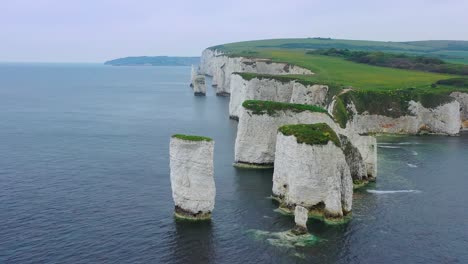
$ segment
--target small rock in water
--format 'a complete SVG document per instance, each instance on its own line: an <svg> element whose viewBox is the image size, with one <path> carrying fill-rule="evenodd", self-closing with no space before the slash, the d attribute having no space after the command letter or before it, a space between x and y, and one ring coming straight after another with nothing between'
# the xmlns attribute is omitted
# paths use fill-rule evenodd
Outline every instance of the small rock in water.
<svg viewBox="0 0 468 264"><path fill-rule="evenodd" d="M305 234L308 232L307 231L308 209L305 208L301 206L297 206L296 205L294 214L295 216L295 220L296 226L294 230L293 229L293 233L297 235Z"/></svg>

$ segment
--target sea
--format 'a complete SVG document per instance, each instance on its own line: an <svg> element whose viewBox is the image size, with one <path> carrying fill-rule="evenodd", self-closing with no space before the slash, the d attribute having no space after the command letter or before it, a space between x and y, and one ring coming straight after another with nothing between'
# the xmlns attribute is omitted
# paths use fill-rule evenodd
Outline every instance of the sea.
<svg viewBox="0 0 468 264"><path fill-rule="evenodd" d="M228 118L229 97L216 97L208 78L207 97L195 97L189 86L190 67L118 67L90 64L4 63L0 67L0 263L278 263L468 263L468 133L455 137L437 136L392 136L378 137L378 177L376 182L354 192L352 220L346 224L333 226L311 219L307 225L314 238L305 243L296 243L283 234L295 225L293 218L278 212L276 203L270 199L273 170L242 170L233 167L237 122ZM215 178L217 193L211 222L182 222L174 220L169 171L169 137L176 133L203 135L215 139Z"/></svg>

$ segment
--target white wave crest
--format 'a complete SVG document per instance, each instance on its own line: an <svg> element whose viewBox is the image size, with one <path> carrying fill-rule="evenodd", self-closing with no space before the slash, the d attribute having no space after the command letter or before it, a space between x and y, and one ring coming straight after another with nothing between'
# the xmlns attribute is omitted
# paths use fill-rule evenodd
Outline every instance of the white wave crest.
<svg viewBox="0 0 468 264"><path fill-rule="evenodd" d="M368 193L379 194L386 194L403 193L421 193L421 191L419 190L367 190Z"/></svg>

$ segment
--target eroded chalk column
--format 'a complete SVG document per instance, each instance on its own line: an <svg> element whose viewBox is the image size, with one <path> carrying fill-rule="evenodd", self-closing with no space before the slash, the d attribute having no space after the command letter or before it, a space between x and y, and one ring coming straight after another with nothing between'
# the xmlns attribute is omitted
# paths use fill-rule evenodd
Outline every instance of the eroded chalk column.
<svg viewBox="0 0 468 264"><path fill-rule="evenodd" d="M291 211L297 206L305 207L311 212L308 214L322 219L329 223L341 223L351 211L352 205L353 184L349 168L346 162L345 156L341 148L341 142L335 132L325 123L317 123L319 124L286 125L279 128L275 157L275 168L273 178L273 193L281 203L280 208Z"/></svg>
<svg viewBox="0 0 468 264"><path fill-rule="evenodd" d="M213 163L214 143L212 139L206 137L185 135L178 134L172 136L170 143L170 173L172 192L175 205L175 216L178 218L194 220L201 220L210 219L212 210L214 209L216 192L214 178L214 167Z"/></svg>

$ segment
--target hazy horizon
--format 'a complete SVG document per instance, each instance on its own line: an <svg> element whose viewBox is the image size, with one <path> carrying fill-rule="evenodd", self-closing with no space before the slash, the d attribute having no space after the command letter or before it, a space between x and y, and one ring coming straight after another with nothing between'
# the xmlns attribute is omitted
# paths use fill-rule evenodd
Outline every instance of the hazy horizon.
<svg viewBox="0 0 468 264"><path fill-rule="evenodd" d="M468 7L468 2L461 0L438 1L434 0L418 0L410 2L399 0L390 2L384 1L359 0L351 2L331 1L323 2L317 1L297 0L273 4L265 0L254 1L241 0L221 3L211 0L203 0L195 3L176 0L168 2L144 0L137 1L121 0L105 0L99 1L20 0L3 3L2 9L0 37L2 41L0 48L0 62L81 62L98 63L122 57L135 56L199 56L204 48L219 44L251 40L278 38L330 37L337 39L388 41L445 40L468 40L465 32L468 27L468 21L464 14Z"/></svg>

